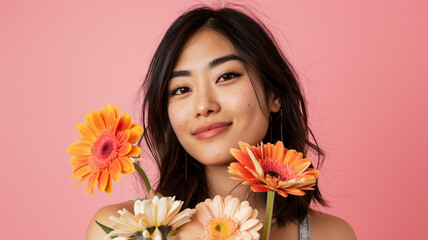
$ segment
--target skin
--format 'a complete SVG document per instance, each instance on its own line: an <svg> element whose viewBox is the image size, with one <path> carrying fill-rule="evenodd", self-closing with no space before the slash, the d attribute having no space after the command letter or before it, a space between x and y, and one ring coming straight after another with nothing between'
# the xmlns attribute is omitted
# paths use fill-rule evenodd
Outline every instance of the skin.
<svg viewBox="0 0 428 240"><path fill-rule="evenodd" d="M169 83L169 96L168 113L171 120L171 124L180 142L189 154L206 166L206 173L211 192L224 196L228 195L237 182L231 178L226 168L233 159L229 152L230 148L238 148L238 140L254 145L261 141L267 132L270 112L275 112L279 110L279 101L269 92L265 95L255 72L247 69L242 61L234 59L230 59L214 66L210 65L213 60L232 55L240 57L231 42L221 34L209 29L201 29L191 37L184 46L174 70L174 74ZM334 216L315 211L310 216L312 240L356 239L355 233L349 225L343 220ZM133 213L133 201L123 203L107 206L99 210L91 221L87 233L86 239L103 239L105 233L95 223L95 219L107 225L113 225L108 216L117 215L118 210L125 208ZM298 225L292 223L283 228L272 228L270 239L277 239L298 240ZM249 193L248 186L241 185L231 192L233 196L238 197L241 201L246 200ZM259 210L259 219L264 221L264 206L252 198L248 199L251 206ZM198 135L197 130L214 123L221 123L219 128L205 131ZM249 76L253 76L253 87ZM262 236L263 229L259 232Z"/></svg>

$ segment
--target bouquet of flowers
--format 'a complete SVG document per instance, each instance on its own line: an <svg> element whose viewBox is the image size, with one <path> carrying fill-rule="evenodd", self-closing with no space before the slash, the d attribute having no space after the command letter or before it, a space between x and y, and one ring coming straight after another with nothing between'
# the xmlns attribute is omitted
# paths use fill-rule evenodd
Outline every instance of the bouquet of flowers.
<svg viewBox="0 0 428 240"><path fill-rule="evenodd" d="M98 190L112 194L112 184L111 180L118 181L121 174L131 174L136 170L141 175L148 192L148 199L134 201L134 214L125 209L118 211L119 216L112 216L108 218L116 224L110 227L96 221L106 233L105 239L112 239L163 240L178 234L183 239L260 239L258 231L264 226L257 218L258 210L250 207L248 201L241 201L231 196L222 197L218 195L196 205L195 209L185 209L180 212L183 202L172 197L165 197L159 194L155 195L145 173L139 165L141 148L134 145L141 136L143 128L137 124L133 123L131 117L126 113L119 115L118 107L108 105L99 112L95 111L85 116L85 124L77 124L77 130L83 139L72 144L67 150L73 156L70 161L73 166L72 179L81 178L77 185L88 180L86 188L92 195L98 183ZM238 160L230 164L229 173L234 174L232 178L243 181L243 185L250 185L251 190L255 192L267 192L266 218L263 239L269 238L275 192L286 198L289 194L301 196L305 194L302 190L312 190L319 174L318 170L309 168L311 163L309 159L303 157L302 153L286 149L280 140L274 145L270 143L251 146L243 142L239 142L240 150L231 148L230 152Z"/></svg>

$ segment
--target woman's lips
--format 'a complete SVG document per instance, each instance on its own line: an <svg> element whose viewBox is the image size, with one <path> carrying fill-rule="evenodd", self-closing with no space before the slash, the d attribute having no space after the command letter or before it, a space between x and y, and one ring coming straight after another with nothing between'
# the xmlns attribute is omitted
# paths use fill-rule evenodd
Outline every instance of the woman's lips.
<svg viewBox="0 0 428 240"><path fill-rule="evenodd" d="M220 134L227 130L230 125L232 125L232 123L230 122L225 122L223 123L216 123L204 125L195 130L193 134L199 140L204 140L210 138L211 138Z"/></svg>

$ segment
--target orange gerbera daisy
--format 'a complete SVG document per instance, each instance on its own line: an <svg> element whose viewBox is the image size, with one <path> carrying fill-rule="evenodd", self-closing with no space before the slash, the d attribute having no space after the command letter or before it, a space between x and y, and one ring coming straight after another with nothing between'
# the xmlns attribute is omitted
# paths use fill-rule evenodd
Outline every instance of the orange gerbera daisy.
<svg viewBox="0 0 428 240"><path fill-rule="evenodd" d="M274 145L269 143L258 146L251 146L243 142L239 142L240 150L231 148L230 152L238 161L230 164L229 169L229 173L238 175L232 179L244 180L243 184L247 185L251 185L251 189L255 192L264 192L271 190L278 192L281 196L286 197L290 194L301 196L305 194L302 190L313 190L313 187L319 174L318 170L309 167L311 163L310 159L302 158L303 154L294 150L290 150L286 149L280 140Z"/></svg>
<svg viewBox="0 0 428 240"><path fill-rule="evenodd" d="M82 178L77 185L89 179L85 193L86 193L89 187L91 196L98 181L98 191L104 191L111 194L112 190L112 184L111 179L118 181L121 173L126 174L131 174L135 169L130 157L137 156L141 153L141 148L132 144L136 142L140 137L143 130L141 126L132 123L131 117L126 112L119 117L118 106L111 107L109 103L108 106L103 108L99 113L94 110L91 114L87 114L85 118L85 125L81 124L77 124L77 130L83 139L72 144L67 150L70 154L75 155L71 158L70 162L74 167L71 179Z"/></svg>

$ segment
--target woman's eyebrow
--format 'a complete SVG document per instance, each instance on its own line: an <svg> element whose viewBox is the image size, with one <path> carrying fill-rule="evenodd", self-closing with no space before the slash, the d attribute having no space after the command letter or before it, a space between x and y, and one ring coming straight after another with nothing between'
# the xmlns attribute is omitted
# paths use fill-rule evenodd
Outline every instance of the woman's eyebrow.
<svg viewBox="0 0 428 240"><path fill-rule="evenodd" d="M234 54L230 54L213 60L209 63L209 67L212 68L228 61L234 60L238 60L239 61L244 62L242 58Z"/></svg>
<svg viewBox="0 0 428 240"><path fill-rule="evenodd" d="M243 62L245 61L240 57L234 54L229 54L215 59L213 60L208 64L209 68L213 68L228 61L235 60L237 60ZM180 71L175 71L171 73L170 79L177 77L190 76L190 71L186 70L178 70Z"/></svg>

